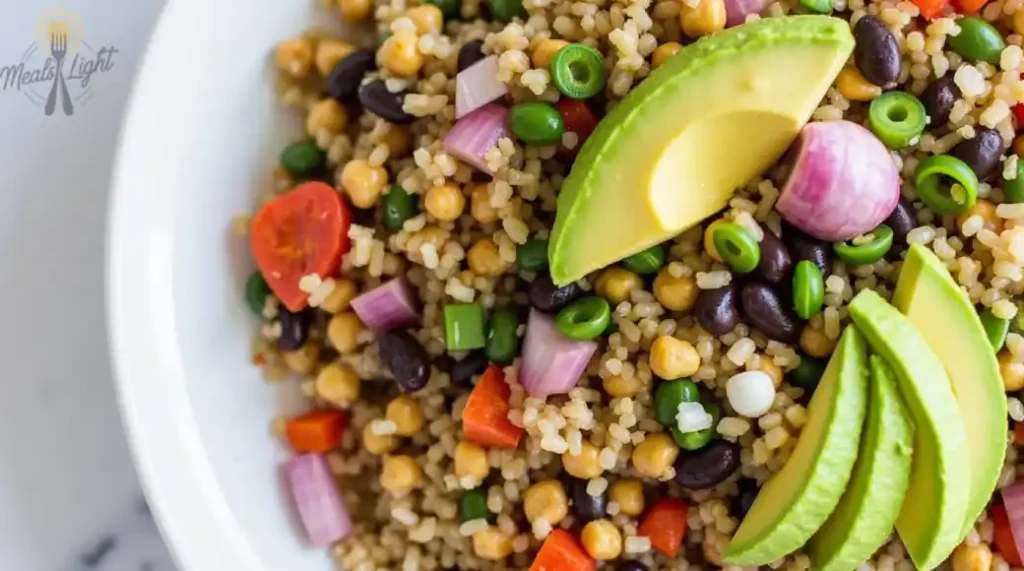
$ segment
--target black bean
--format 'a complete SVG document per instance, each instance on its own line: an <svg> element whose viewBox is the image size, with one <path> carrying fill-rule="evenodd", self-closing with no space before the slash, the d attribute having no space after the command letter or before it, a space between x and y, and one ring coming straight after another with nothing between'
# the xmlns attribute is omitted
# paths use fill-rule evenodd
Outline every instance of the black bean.
<svg viewBox="0 0 1024 571"><path fill-rule="evenodd" d="M624 561L618 565L615 569L615 571L648 571L648 567L644 563L637 561Z"/></svg>
<svg viewBox="0 0 1024 571"><path fill-rule="evenodd" d="M952 150L952 154L970 166L980 180L986 179L995 172L1000 164L1000 158L1004 150L1002 138L998 131L985 127L975 127L975 136L970 139L966 139L956 145Z"/></svg>
<svg viewBox="0 0 1024 571"><path fill-rule="evenodd" d="M568 480L568 493L573 512L577 520L583 523L589 522L596 519L600 519L606 517L606 511L607 497L603 492L600 496L594 497L587 493L588 481L571 477Z"/></svg>
<svg viewBox="0 0 1024 571"><path fill-rule="evenodd" d="M580 293L580 288L575 282L559 287L554 285L549 275L544 275L536 277L529 287L529 298L532 306L541 311L548 313L556 313L576 298Z"/></svg>
<svg viewBox="0 0 1024 571"><path fill-rule="evenodd" d="M740 445L723 440L716 440L710 445L698 451L680 455L674 466L676 471L675 480L681 485L692 490L696 490L710 488L726 480L740 467Z"/></svg>
<svg viewBox="0 0 1024 571"><path fill-rule="evenodd" d="M407 392L412 392L422 389L428 382L430 375L430 360L425 350L415 338L408 332L399 330L393 330L379 334L378 339L381 359L389 369L400 387Z"/></svg>
<svg viewBox="0 0 1024 571"><path fill-rule="evenodd" d="M853 31L856 42L854 53L854 58L856 66L867 80L882 87L889 87L894 86L900 75L902 62L899 46L895 37L886 25L878 17L871 15L867 15L858 20Z"/></svg>
<svg viewBox="0 0 1024 571"><path fill-rule="evenodd" d="M902 250L907 244L906 239L910 231L917 226L916 212L909 201L901 197L893 211L889 216L884 223L893 230L893 249L898 249Z"/></svg>
<svg viewBox="0 0 1024 571"><path fill-rule="evenodd" d="M766 281L773 283L778 283L788 278L792 265L791 257L784 243L770 230L764 229L764 236L760 244L760 260L755 272Z"/></svg>
<svg viewBox="0 0 1024 571"><path fill-rule="evenodd" d="M308 338L309 329L312 318L310 311L306 309L296 312L292 312L282 306L279 311L279 318L281 326L281 335L278 340L278 347L283 351L293 351L298 349L304 345Z"/></svg>
<svg viewBox="0 0 1024 571"><path fill-rule="evenodd" d="M782 238L787 247L794 264L800 261L810 261L816 265L825 277L830 276L832 268L833 252L830 244L812 237L808 235L791 225L783 224Z"/></svg>
<svg viewBox="0 0 1024 571"><path fill-rule="evenodd" d="M786 343L795 343L799 338L800 334L799 319L787 303L784 303L777 292L767 284L756 282L751 282L743 285L740 294L740 306L744 317L748 323L758 329L771 339Z"/></svg>
<svg viewBox="0 0 1024 571"><path fill-rule="evenodd" d="M730 332L738 323L740 318L738 309L737 288L734 283L723 287L711 290L700 290L695 306L695 316L699 325L713 335L718 336Z"/></svg>
<svg viewBox="0 0 1024 571"><path fill-rule="evenodd" d="M460 360L452 362L450 366L450 375L452 384L458 387L469 388L474 387L478 376L484 372L489 364L486 355L481 351L473 351Z"/></svg>
<svg viewBox="0 0 1024 571"><path fill-rule="evenodd" d="M961 91L954 81L953 74L948 74L931 82L921 94L921 100L930 119L930 126L934 128L947 124L954 102L961 97Z"/></svg>
<svg viewBox="0 0 1024 571"><path fill-rule="evenodd" d="M465 43L460 49L457 62L458 68L460 72L477 62L484 59L485 55L482 50L483 40L476 39Z"/></svg>
<svg viewBox="0 0 1024 571"><path fill-rule="evenodd" d="M749 478L742 478L737 482L738 494L732 499L732 515L738 518L743 518L749 511L757 496L759 489L757 481Z"/></svg>
<svg viewBox="0 0 1024 571"><path fill-rule="evenodd" d="M326 79L325 85L327 93L337 100L349 100L358 93L361 83L366 74L376 69L375 51L364 49L353 51L336 64Z"/></svg>
<svg viewBox="0 0 1024 571"><path fill-rule="evenodd" d="M364 108L384 119L395 124L406 124L416 120L414 116L404 111L403 107L406 91L401 91L397 93L393 93L388 90L383 80L378 79L363 85L359 88L359 99Z"/></svg>

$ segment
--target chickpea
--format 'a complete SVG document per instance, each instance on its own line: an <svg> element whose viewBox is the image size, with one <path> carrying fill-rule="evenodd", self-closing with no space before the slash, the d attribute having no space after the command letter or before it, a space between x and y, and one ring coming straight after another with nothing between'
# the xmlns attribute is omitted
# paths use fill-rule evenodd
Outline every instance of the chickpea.
<svg viewBox="0 0 1024 571"><path fill-rule="evenodd" d="M339 11L344 19L355 21L366 19L370 15L372 6L371 0L339 0L338 5Z"/></svg>
<svg viewBox="0 0 1024 571"><path fill-rule="evenodd" d="M1015 138L1012 143L1012 147L1014 154L1017 154L1019 158L1024 158L1024 134ZM1021 14L1020 18L1024 18L1024 11L1020 11L1014 15Z"/></svg>
<svg viewBox="0 0 1024 571"><path fill-rule="evenodd" d="M714 245L713 238L714 231L719 227L728 222L723 219L718 219L710 224L705 230L703 238L704 249L707 255L712 259L719 262L724 262Z"/></svg>
<svg viewBox="0 0 1024 571"><path fill-rule="evenodd" d="M604 270L599 277L595 285L595 290L600 296L605 298L614 306L629 299L631 290L643 288L643 283L638 275L624 268L614 266Z"/></svg>
<svg viewBox="0 0 1024 571"><path fill-rule="evenodd" d="M688 36L694 39L721 31L725 28L726 18L725 4L723 0L699 0L698 6L692 8L684 3L680 15L680 22L683 32Z"/></svg>
<svg viewBox="0 0 1024 571"><path fill-rule="evenodd" d="M424 58L418 49L418 36L408 32L399 32L389 37L380 48L380 59L385 67L393 73L402 76L411 76L417 74L424 63Z"/></svg>
<svg viewBox="0 0 1024 571"><path fill-rule="evenodd" d="M475 555L482 559L494 561L501 560L509 556L512 551L512 539L506 535L494 526L490 526L485 530L477 532L473 535L473 547Z"/></svg>
<svg viewBox="0 0 1024 571"><path fill-rule="evenodd" d="M675 311L688 311L694 307L699 292L695 280L691 277L685 277L675 278L668 272L667 268L663 268L658 274L654 281L653 287L655 297L665 308Z"/></svg>
<svg viewBox="0 0 1024 571"><path fill-rule="evenodd" d="M316 45L315 64L318 71L324 77L328 76L338 63L355 50L355 47L349 43L333 39L322 39Z"/></svg>
<svg viewBox="0 0 1024 571"><path fill-rule="evenodd" d="M497 277L503 274L507 267L507 265L500 255L498 248L490 238L482 238L471 247L467 255L470 270L478 276L489 277Z"/></svg>
<svg viewBox="0 0 1024 571"><path fill-rule="evenodd" d="M645 440L635 447L631 459L634 466L641 474L653 478L660 478L675 461L679 453L679 448L667 433L654 433L647 436Z"/></svg>
<svg viewBox="0 0 1024 571"><path fill-rule="evenodd" d="M322 130L335 135L345 129L349 120L348 113L345 107L335 99L328 97L315 103L310 107L306 120L306 130L308 135L315 138Z"/></svg>
<svg viewBox="0 0 1024 571"><path fill-rule="evenodd" d="M623 539L620 531L612 522L606 519L593 520L585 526L581 534L581 543L590 556L599 561L613 560L621 555L623 544Z"/></svg>
<svg viewBox="0 0 1024 571"><path fill-rule="evenodd" d="M490 194L485 184L476 184L471 191L471 214L474 220L483 224L496 222L499 218L498 211L490 205Z"/></svg>
<svg viewBox="0 0 1024 571"><path fill-rule="evenodd" d="M390 148L390 157L395 158L403 156L409 151L411 142L408 130L398 125L391 124L388 130L382 137L381 142Z"/></svg>
<svg viewBox="0 0 1024 571"><path fill-rule="evenodd" d="M638 377L634 376L627 379L619 375L611 375L603 380L603 387L606 393L613 398L633 397L638 393L641 388L641 383Z"/></svg>
<svg viewBox="0 0 1024 571"><path fill-rule="evenodd" d="M339 278L335 280L335 287L331 292L321 303L319 308L331 314L336 314L341 311L347 310L352 299L356 296L357 290L356 284L351 280L343 278Z"/></svg>
<svg viewBox="0 0 1024 571"><path fill-rule="evenodd" d="M384 461L380 479L381 485L384 489L396 494L406 494L421 483L423 476L421 468L414 458L407 455L390 456Z"/></svg>
<svg viewBox="0 0 1024 571"><path fill-rule="evenodd" d="M388 174L386 170L380 167L371 166L365 159L355 159L348 162L342 170L341 179L341 185L348 194L352 202L356 207L366 209L374 206L388 182Z"/></svg>
<svg viewBox="0 0 1024 571"><path fill-rule="evenodd" d="M784 378L783 370L767 355L762 355L757 369L767 374L771 378L774 388L778 390Z"/></svg>
<svg viewBox="0 0 1024 571"><path fill-rule="evenodd" d="M406 16L410 18L416 26L417 32L422 35L429 34L437 34L441 33L444 22L443 14L439 7L433 4L422 4L406 11Z"/></svg>
<svg viewBox="0 0 1024 571"><path fill-rule="evenodd" d="M477 482L481 482L486 478L490 471L487 455L486 451L480 446L474 443L467 441L461 441L456 447L454 451L454 469L455 473L460 479L468 477Z"/></svg>
<svg viewBox="0 0 1024 571"><path fill-rule="evenodd" d="M360 379L353 369L347 365L338 363L332 363L322 368L317 376L315 386L317 395L327 401L337 403L351 403L358 400L360 392Z"/></svg>
<svg viewBox="0 0 1024 571"><path fill-rule="evenodd" d="M677 53L682 49L682 45L680 43L671 41L660 45L656 48L652 56L652 68L657 68L664 64L669 58Z"/></svg>
<svg viewBox="0 0 1024 571"><path fill-rule="evenodd" d="M303 37L282 41L276 47L274 55L275 64L283 72L295 78L302 78L309 74L313 63L314 49L310 39Z"/></svg>
<svg viewBox="0 0 1024 571"><path fill-rule="evenodd" d="M1005 351L1000 354L998 359L1000 367L1000 371L1005 391L1010 392L1016 391L1024 389L1024 363L1018 362L1011 353Z"/></svg>
<svg viewBox="0 0 1024 571"><path fill-rule="evenodd" d="M993 555L989 547L986 544L982 543L975 546L964 544L959 545L952 554L952 567L953 571L989 571L992 567Z"/></svg>
<svg viewBox="0 0 1024 571"><path fill-rule="evenodd" d="M588 441L583 441L580 454L576 455L572 455L568 451L562 454L562 462L564 470L570 475L580 479L587 480L600 476L603 470L599 463L599 449Z"/></svg>
<svg viewBox="0 0 1024 571"><path fill-rule="evenodd" d="M374 434L371 427L373 423L368 423L364 428L362 432L362 438L363 448L371 454L378 456L391 453L398 448L399 440L393 435L382 435Z"/></svg>
<svg viewBox="0 0 1024 571"><path fill-rule="evenodd" d="M543 518L549 523L553 525L557 524L568 515L568 499L563 486L558 480L550 479L533 484L528 488L523 497L523 506L527 520L532 523L538 518Z"/></svg>
<svg viewBox="0 0 1024 571"><path fill-rule="evenodd" d="M642 484L639 480L628 479L626 480L620 480L611 485L609 492L609 499L618 504L620 514L633 517L639 516L643 512L645 505L645 498Z"/></svg>
<svg viewBox="0 0 1024 571"><path fill-rule="evenodd" d="M983 228L991 231L997 234L1001 233L1003 229L1003 221L996 215L996 206L991 202L985 199L978 199L975 203L973 207L957 216L957 227L962 227L968 218L978 214L983 220Z"/></svg>
<svg viewBox="0 0 1024 571"><path fill-rule="evenodd" d="M829 357L835 348L837 340L829 339L822 330L815 329L809 326L805 326L801 334L799 341L799 345L804 352L813 357L820 358Z"/></svg>
<svg viewBox="0 0 1024 571"><path fill-rule="evenodd" d="M304 374L311 374L316 367L319 356L319 349L318 345L312 342L307 342L305 345L293 351L287 351L282 353L285 363L289 369L297 373Z"/></svg>
<svg viewBox="0 0 1024 571"><path fill-rule="evenodd" d="M395 423L397 435L409 437L418 433L423 427L425 423L423 412L419 402L410 396L403 394L392 400L386 407L385 418Z"/></svg>
<svg viewBox="0 0 1024 571"><path fill-rule="evenodd" d="M531 59L535 68L540 69L548 69L555 54L563 48L568 45L568 41L557 39L546 39L539 42L533 49L531 55Z"/></svg>
<svg viewBox="0 0 1024 571"><path fill-rule="evenodd" d="M655 340L650 349L649 362L652 372L662 379L671 380L690 376L696 373L700 365L700 357L692 344L684 340L678 339L669 335L662 335Z"/></svg>
<svg viewBox="0 0 1024 571"><path fill-rule="evenodd" d="M853 101L869 101L881 95L882 91L880 87L868 81L855 66L847 66L838 75L836 82L836 86L839 92L847 99Z"/></svg>
<svg viewBox="0 0 1024 571"><path fill-rule="evenodd" d="M346 311L336 315L329 321L327 329L327 337L333 347L340 353L351 353L358 347L358 336L362 331L364 327L361 321L355 313Z"/></svg>
<svg viewBox="0 0 1024 571"><path fill-rule="evenodd" d="M1013 14L1012 27L1017 34L1024 35L1024 11L1019 10Z"/></svg>
<svg viewBox="0 0 1024 571"><path fill-rule="evenodd" d="M461 190L457 186L450 184L446 184L441 186L436 186L430 189L427 193L424 201L427 212L437 219L443 221L452 221L457 219L462 213L465 207L466 200Z"/></svg>

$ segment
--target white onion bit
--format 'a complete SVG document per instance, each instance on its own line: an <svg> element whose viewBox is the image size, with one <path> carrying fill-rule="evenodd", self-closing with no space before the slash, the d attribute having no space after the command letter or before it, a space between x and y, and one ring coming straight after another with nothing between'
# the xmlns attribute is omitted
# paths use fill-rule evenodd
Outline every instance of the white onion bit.
<svg viewBox="0 0 1024 571"><path fill-rule="evenodd" d="M706 412L702 404L698 402L681 402L678 406L678 412L676 416L677 427L681 433L695 432L712 427L713 421L712 415Z"/></svg>

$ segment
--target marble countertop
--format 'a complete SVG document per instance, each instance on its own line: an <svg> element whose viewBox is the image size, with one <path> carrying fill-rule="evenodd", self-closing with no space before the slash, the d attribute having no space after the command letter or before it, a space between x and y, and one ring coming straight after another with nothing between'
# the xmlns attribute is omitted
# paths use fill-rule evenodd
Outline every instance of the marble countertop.
<svg viewBox="0 0 1024 571"><path fill-rule="evenodd" d="M173 564L145 505L125 442L111 379L104 328L103 277L104 226L110 163L131 80L163 0L51 0L39 3L0 0L0 151L0 169L4 180L0 210L0 308L5 324L0 330L0 354L7 366L0 389L0 568L39 571L174 571ZM55 19L70 23L73 51L82 56L65 75L73 103L47 117L44 97L51 85L36 34ZM26 70L42 69L40 81L18 85L3 78L23 63Z"/></svg>

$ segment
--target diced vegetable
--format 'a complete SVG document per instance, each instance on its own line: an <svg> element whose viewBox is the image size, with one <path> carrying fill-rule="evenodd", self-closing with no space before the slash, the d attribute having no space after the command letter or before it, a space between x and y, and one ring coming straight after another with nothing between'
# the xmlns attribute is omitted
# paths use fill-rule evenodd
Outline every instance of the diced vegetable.
<svg viewBox="0 0 1024 571"><path fill-rule="evenodd" d="M522 365L519 374L519 382L531 396L542 398L554 394L565 394L575 387L597 347L596 343L589 341L575 341L567 338L559 332L552 317L532 308L529 316L524 344Z"/></svg>
<svg viewBox="0 0 1024 571"><path fill-rule="evenodd" d="M482 375L470 395L463 412L463 426L467 439L481 445L502 448L516 448L523 433L523 428L513 425L508 419L510 390L500 369L492 365Z"/></svg>
<svg viewBox="0 0 1024 571"><path fill-rule="evenodd" d="M652 547L667 556L674 557L678 554L686 530L689 505L676 498L665 497L659 500L652 506L637 530L637 535L649 537Z"/></svg>
<svg viewBox="0 0 1024 571"><path fill-rule="evenodd" d="M518 329L519 325L517 313L512 307L501 307L495 309L492 313L487 334L485 349L485 354L489 360L500 365L510 365L518 355L519 345Z"/></svg>
<svg viewBox="0 0 1024 571"><path fill-rule="evenodd" d="M726 16L726 27L736 26L745 23L747 17L751 14L760 14L767 5L767 0L725 0Z"/></svg>
<svg viewBox="0 0 1024 571"><path fill-rule="evenodd" d="M555 322L558 329L564 336L579 341L588 341L599 337L607 328L611 320L611 307L606 299L596 296L590 296L575 301L560 311L557 315Z"/></svg>
<svg viewBox="0 0 1024 571"><path fill-rule="evenodd" d="M1014 427L1014 443L1018 446L1024 446L1024 422L1017 422Z"/></svg>
<svg viewBox="0 0 1024 571"><path fill-rule="evenodd" d="M337 447L347 425L347 418L342 412L335 410L321 410L310 412L287 421L285 428L285 434L292 447L298 452L307 453L324 453Z"/></svg>
<svg viewBox="0 0 1024 571"><path fill-rule="evenodd" d="M1008 526L1012 535L1016 549L1016 554L1004 554L1004 557L1008 559L1012 556L1016 556L1017 563L1014 565L1020 565L1020 554L1024 548L1024 481L1018 481L1008 487L1002 488L1001 492L1007 517Z"/></svg>
<svg viewBox="0 0 1024 571"><path fill-rule="evenodd" d="M272 292L262 275L259 271L254 271L246 281L245 290L245 295L246 301L253 313L258 316L262 316L267 296Z"/></svg>
<svg viewBox="0 0 1024 571"><path fill-rule="evenodd" d="M723 260L735 273L750 273L760 265L760 246L757 240L748 230L739 224L727 222L716 227L712 233L712 238L716 251Z"/></svg>
<svg viewBox="0 0 1024 571"><path fill-rule="evenodd" d="M916 142L925 129L928 118L926 110L922 102L911 94L901 91L890 91L883 94L872 101L869 108L869 126L876 136L891 149L902 149Z"/></svg>
<svg viewBox="0 0 1024 571"><path fill-rule="evenodd" d="M456 77L456 119L460 118L507 94L507 84L498 79L499 66L497 57L492 55L479 61L458 73Z"/></svg>
<svg viewBox="0 0 1024 571"><path fill-rule="evenodd" d="M506 124L508 110L496 104L488 104L468 114L457 122L444 138L444 147L449 153L470 165L487 173L491 172L486 163L485 158L488 149L495 146L500 138L505 137L507 133Z"/></svg>
<svg viewBox="0 0 1024 571"><path fill-rule="evenodd" d="M316 274L323 277L334 275L340 265L341 257L350 247L348 232L351 222L351 213L336 190L325 182L311 181L300 185L288 192L275 197L265 204L252 220L250 228L250 246L255 260L262 274L273 292L288 309L294 312L307 306L309 294L299 287L299 282L305 275Z"/></svg>
<svg viewBox="0 0 1024 571"><path fill-rule="evenodd" d="M871 231L872 240L861 244L851 244L844 242L837 242L833 244L833 249L837 256L846 263L855 265L872 264L880 260L892 248L894 233L890 227L883 224Z"/></svg>
<svg viewBox="0 0 1024 571"><path fill-rule="evenodd" d="M976 201L979 183L978 177L969 165L953 155L933 155L919 162L915 175L918 197L931 209L940 214L949 215L956 215L971 209ZM950 186L949 181L955 186ZM954 193L954 187L958 189Z"/></svg>
<svg viewBox="0 0 1024 571"><path fill-rule="evenodd" d="M587 99L596 95L604 88L606 75L606 71L604 67L603 55L593 47L582 43L573 43L560 49L551 60L550 69L552 80L555 85L564 96L575 99Z"/></svg>
<svg viewBox="0 0 1024 571"><path fill-rule="evenodd" d="M344 538L351 532L352 526L349 514L339 495L334 478L324 457L318 454L305 454L291 458L285 466L287 483L301 521L311 544L318 547L326 547Z"/></svg>
<svg viewBox="0 0 1024 571"><path fill-rule="evenodd" d="M1022 565L1019 549L1010 522L1006 507L1003 505L993 505L989 511L989 517L993 523L993 543L996 549L999 553L1011 566L1018 567Z"/></svg>
<svg viewBox="0 0 1024 571"><path fill-rule="evenodd" d="M922 15L925 19L930 20L940 17L944 15L945 8L948 4L948 0L912 0L914 4L918 7Z"/></svg>
<svg viewBox="0 0 1024 571"><path fill-rule="evenodd" d="M415 298L408 285L400 278L395 278L379 286L352 299L351 304L353 310L367 327L374 331L383 331L419 322L419 315Z"/></svg>
<svg viewBox="0 0 1024 571"><path fill-rule="evenodd" d="M481 303L475 302L471 303L455 303L446 305L444 309L445 333L446 348L451 351L460 351L476 349L484 347L486 342L484 327L484 312Z"/></svg>
<svg viewBox="0 0 1024 571"><path fill-rule="evenodd" d="M483 519L494 520L493 514L487 509L487 490L486 486L483 486L465 491L460 501L460 514L463 521L470 521L478 519Z"/></svg>
<svg viewBox="0 0 1024 571"><path fill-rule="evenodd" d="M581 100L566 98L560 98L555 106L563 118L565 131L576 133L578 141L573 151L578 151L584 142L596 128L597 120L587 103Z"/></svg>
<svg viewBox="0 0 1024 571"><path fill-rule="evenodd" d="M563 529L556 529L548 535L530 567L530 571L584 571L596 569L596 562L588 555L579 542L570 533Z"/></svg>

